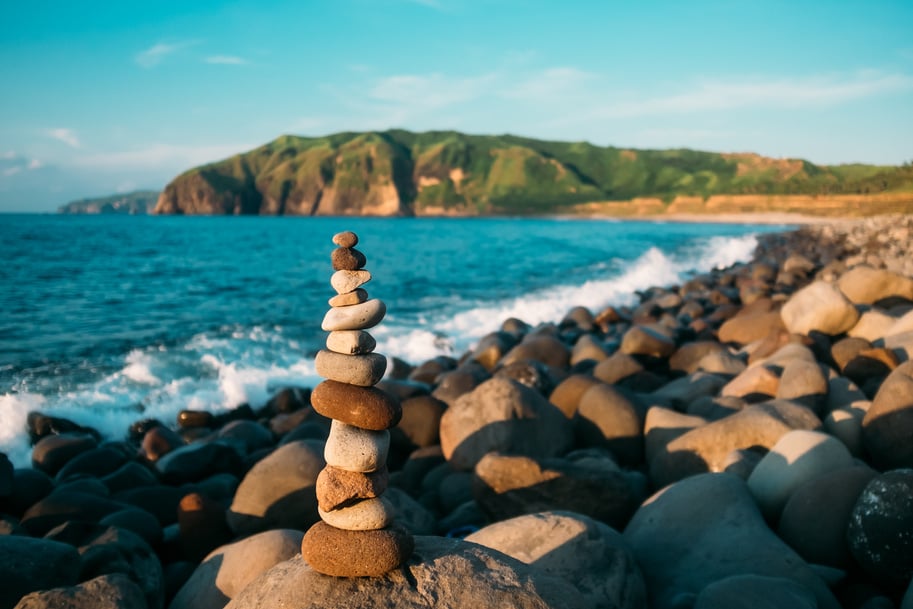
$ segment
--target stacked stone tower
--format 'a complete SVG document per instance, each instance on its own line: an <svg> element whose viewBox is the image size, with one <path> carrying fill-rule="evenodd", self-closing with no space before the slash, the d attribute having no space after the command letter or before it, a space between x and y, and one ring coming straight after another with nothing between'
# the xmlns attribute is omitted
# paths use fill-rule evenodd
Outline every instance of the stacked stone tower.
<svg viewBox="0 0 913 609"><path fill-rule="evenodd" d="M354 233L347 231L333 236L333 243L339 247L332 252L333 275L330 283L338 294L329 300L330 308L323 321L322 329L329 332L325 349L316 356L316 372L326 379L313 390L310 401L317 412L333 420L325 451L326 466L317 479L316 492L321 520L306 533L302 543L302 556L314 570L327 575L344 577L381 575L400 566L412 552L414 545L411 535L393 523L394 508L382 495L389 481L386 460L390 442L389 428L395 426L401 417L401 407L394 397L374 387L386 370L386 357L373 352L376 340L365 330L379 324L387 309L382 301L369 298L362 286L372 278L370 272L364 269L366 258L355 246L359 240Z"/></svg>

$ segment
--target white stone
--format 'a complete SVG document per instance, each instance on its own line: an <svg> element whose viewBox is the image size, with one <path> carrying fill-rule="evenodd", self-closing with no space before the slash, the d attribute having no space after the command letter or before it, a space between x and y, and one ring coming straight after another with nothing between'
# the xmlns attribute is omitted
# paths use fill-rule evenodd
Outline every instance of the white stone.
<svg viewBox="0 0 913 609"><path fill-rule="evenodd" d="M370 272L362 269L353 271L347 270L340 270L335 272L331 277L331 284L338 294L345 294L353 291L362 285L370 281L372 277Z"/></svg>
<svg viewBox="0 0 913 609"><path fill-rule="evenodd" d="M323 521L336 528L347 530L375 530L387 527L393 523L395 511L392 505L385 499L381 497L361 500L350 506L328 511L323 511L318 508L318 512Z"/></svg>
<svg viewBox="0 0 913 609"><path fill-rule="evenodd" d="M321 327L324 331L331 331L358 330L370 328L377 325L383 319L386 312L386 305L380 299L372 299L363 303L341 307L334 307L327 311Z"/></svg>
<svg viewBox="0 0 913 609"><path fill-rule="evenodd" d="M324 455L326 464L353 472L369 472L376 471L385 466L390 442L390 434L388 430L377 431L367 430L345 424L337 420L332 420L330 433L325 446Z"/></svg>

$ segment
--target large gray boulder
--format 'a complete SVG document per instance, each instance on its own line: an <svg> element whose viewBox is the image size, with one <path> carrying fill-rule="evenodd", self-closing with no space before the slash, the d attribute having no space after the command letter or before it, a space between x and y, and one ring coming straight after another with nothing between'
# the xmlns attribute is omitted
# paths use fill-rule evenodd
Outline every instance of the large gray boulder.
<svg viewBox="0 0 913 609"><path fill-rule="evenodd" d="M713 583L736 575L755 575L789 579L809 589L815 595L819 609L836 609L840 606L823 581L798 555L769 529L744 482L736 476L726 473L697 475L680 481L662 490L646 501L635 514L624 533L643 571L653 609L671 609L682 606L685 599L692 599Z"/></svg>
<svg viewBox="0 0 913 609"><path fill-rule="evenodd" d="M558 456L570 449L574 438L571 424L561 411L536 391L518 383L502 378L493 378L480 385L470 393L462 396L442 416L440 427L440 440L444 455L455 470L471 470L485 454L492 451L543 458Z"/></svg>
<svg viewBox="0 0 913 609"><path fill-rule="evenodd" d="M322 442L314 440L298 440L283 445L254 465L240 483L226 517L229 526L236 534L245 536L273 528L288 528L305 530L319 519L317 511L316 486L317 477L325 465Z"/></svg>
<svg viewBox="0 0 913 609"><path fill-rule="evenodd" d="M541 609L587 607L586 601L574 587L563 580L490 549L454 538L417 536L415 540L415 550L403 567L379 577L361 578L338 578L320 574L311 569L300 556L278 564L258 577L226 606L231 609L274 609L278 607L293 607L297 609L379 609L394 606L398 609L462 609L472 607L496 607L500 609Z"/></svg>
<svg viewBox="0 0 913 609"><path fill-rule="evenodd" d="M289 529L276 529L254 535L237 542L220 547L208 555L178 592L170 604L168 609L221 609L249 583L262 573L277 564L290 559L300 552L303 532Z"/></svg>
<svg viewBox="0 0 913 609"><path fill-rule="evenodd" d="M642 575L634 557L620 533L605 524L574 512L552 511L522 516L489 525L466 537L465 541L476 543L501 552L520 561L566 580L577 588L587 601L587 606L594 609L640 609L646 605L646 592Z"/></svg>

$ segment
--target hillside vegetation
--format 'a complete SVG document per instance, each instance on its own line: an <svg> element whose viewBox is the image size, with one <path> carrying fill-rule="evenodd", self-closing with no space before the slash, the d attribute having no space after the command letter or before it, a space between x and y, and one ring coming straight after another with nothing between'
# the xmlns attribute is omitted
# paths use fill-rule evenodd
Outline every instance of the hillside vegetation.
<svg viewBox="0 0 913 609"><path fill-rule="evenodd" d="M160 197L154 213L175 214L407 215L451 214L456 215L576 213L595 202L649 199L667 207L677 199L704 201L718 195L742 195L752 197L805 195L805 198L893 193L913 202L913 171L910 166L896 167L865 165L820 166L800 159L772 159L750 153L722 154L683 149L641 150L596 146L586 142L552 142L508 135L480 136L448 131L417 133L400 130L381 132L341 133L323 137L283 136L254 150L185 172L170 182Z"/></svg>

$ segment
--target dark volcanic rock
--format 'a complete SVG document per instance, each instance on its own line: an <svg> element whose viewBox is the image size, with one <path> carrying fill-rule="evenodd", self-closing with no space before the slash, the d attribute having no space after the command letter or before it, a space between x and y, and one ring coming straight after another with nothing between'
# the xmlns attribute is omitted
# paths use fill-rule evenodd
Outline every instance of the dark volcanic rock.
<svg viewBox="0 0 913 609"><path fill-rule="evenodd" d="M852 555L863 568L876 579L897 586L905 585L913 575L913 469L898 469L881 474L868 483L859 497L852 511L847 532L847 537Z"/></svg>

